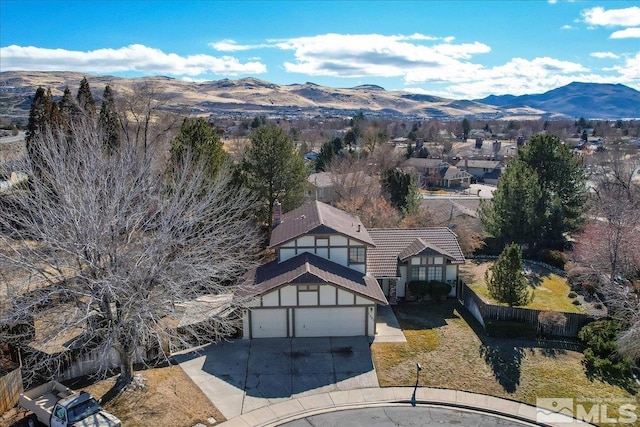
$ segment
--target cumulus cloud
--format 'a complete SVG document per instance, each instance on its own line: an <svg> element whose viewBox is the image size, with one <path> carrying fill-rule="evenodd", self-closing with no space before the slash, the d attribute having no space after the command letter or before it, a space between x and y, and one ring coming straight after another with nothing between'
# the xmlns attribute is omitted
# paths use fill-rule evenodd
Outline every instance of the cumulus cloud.
<svg viewBox="0 0 640 427"><path fill-rule="evenodd" d="M589 56L601 59L607 58L616 59L620 57L616 54L612 52L593 52L589 54L591 55Z"/></svg>
<svg viewBox="0 0 640 427"><path fill-rule="evenodd" d="M571 30L576 28L570 25L566 24L561 27L562 30Z"/></svg>
<svg viewBox="0 0 640 427"><path fill-rule="evenodd" d="M637 28L626 28L626 29L613 32L610 36L611 39L637 38L640 38L640 27L635 27Z"/></svg>
<svg viewBox="0 0 640 427"><path fill-rule="evenodd" d="M593 26L616 26L631 27L640 26L640 7L635 6L621 9L612 9L606 10L602 7L595 7L590 9L586 9L581 12L581 16L586 23Z"/></svg>
<svg viewBox="0 0 640 427"><path fill-rule="evenodd" d="M108 48L89 51L77 51L12 45L0 48L0 59L2 71L21 70L34 70L49 71L64 70L84 72L112 73L123 72L137 72L145 74L159 73L177 76L196 76L206 74L229 75L233 76L243 74L261 74L266 72L266 66L260 62L254 61L243 63L236 58L229 56L216 57L204 54L181 56L174 53L166 53L160 50L139 44L134 44L116 49Z"/></svg>
<svg viewBox="0 0 640 427"><path fill-rule="evenodd" d="M348 35L331 33L316 36L295 38L280 41L276 44L280 49L293 51L295 61L284 62L286 71L314 75L326 75L342 77L364 77L368 76L389 77L404 76L412 70L427 68L432 69L452 68L459 64L461 59L468 59L474 55L490 52L490 47L480 42L457 44L450 43L454 38L441 39L415 34L410 36L396 35L389 36L377 34ZM430 44L420 43L424 41L435 42Z"/></svg>

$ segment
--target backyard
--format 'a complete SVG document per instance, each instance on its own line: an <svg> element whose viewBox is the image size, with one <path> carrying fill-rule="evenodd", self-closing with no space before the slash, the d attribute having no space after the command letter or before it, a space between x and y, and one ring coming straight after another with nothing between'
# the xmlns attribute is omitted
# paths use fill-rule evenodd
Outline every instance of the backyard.
<svg viewBox="0 0 640 427"><path fill-rule="evenodd" d="M525 263L525 272L534 295L534 300L523 308L558 311L573 313L586 313L588 304L581 296L569 297L571 290L565 278L545 268L535 264ZM493 265L495 261L479 260L469 260L460 269L460 277L484 302L499 305L489 294L484 278L484 273Z"/></svg>
<svg viewBox="0 0 640 427"><path fill-rule="evenodd" d="M411 303L395 306L394 310L407 339L407 343L374 343L371 348L380 386L414 386L416 382L416 362L420 363L422 367L419 378L419 385L477 392L520 401L535 405L537 397L560 397L612 399L635 399L639 388L631 380L609 378L605 381L588 375L582 363L583 356L576 344L570 342L563 344L535 340L503 339L486 336L480 325L456 302L450 300L446 302L429 302Z"/></svg>

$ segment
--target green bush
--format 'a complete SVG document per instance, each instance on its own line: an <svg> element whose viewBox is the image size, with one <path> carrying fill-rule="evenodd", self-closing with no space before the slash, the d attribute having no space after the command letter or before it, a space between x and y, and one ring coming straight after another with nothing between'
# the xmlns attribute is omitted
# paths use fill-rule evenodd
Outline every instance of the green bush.
<svg viewBox="0 0 640 427"><path fill-rule="evenodd" d="M430 295L434 298L445 297L451 292L451 286L446 283L438 281L428 281L428 291Z"/></svg>
<svg viewBox="0 0 640 427"><path fill-rule="evenodd" d="M576 299L572 301L572 304L577 306L581 305L581 302L578 300Z"/></svg>
<svg viewBox="0 0 640 427"><path fill-rule="evenodd" d="M417 280L413 280L408 283L408 287L411 293L415 296L420 299L424 298L429 292L429 282Z"/></svg>
<svg viewBox="0 0 640 427"><path fill-rule="evenodd" d="M577 297L577 293L573 291L571 291L570 293L569 291L568 297L571 298L575 298Z"/></svg>
<svg viewBox="0 0 640 427"><path fill-rule="evenodd" d="M587 348L583 351L584 357L584 363L587 370L605 377L616 376L624 377L630 374L631 368L630 360L621 356L617 353L617 344L616 340L618 336L622 331L622 327L620 323L614 320L601 320L589 324L585 326L579 331L578 336L583 343Z"/></svg>

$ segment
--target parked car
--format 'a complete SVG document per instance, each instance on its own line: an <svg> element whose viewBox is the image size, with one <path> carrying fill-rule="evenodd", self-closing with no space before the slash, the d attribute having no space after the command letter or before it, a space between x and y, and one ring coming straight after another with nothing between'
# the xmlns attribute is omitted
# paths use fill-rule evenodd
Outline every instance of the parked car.
<svg viewBox="0 0 640 427"><path fill-rule="evenodd" d="M86 391L76 392L55 381L50 381L21 394L19 398L19 405L34 414L27 420L28 426L33 427L37 425L36 420L45 425L51 427L121 427L122 423L118 418L102 409L98 401Z"/></svg>

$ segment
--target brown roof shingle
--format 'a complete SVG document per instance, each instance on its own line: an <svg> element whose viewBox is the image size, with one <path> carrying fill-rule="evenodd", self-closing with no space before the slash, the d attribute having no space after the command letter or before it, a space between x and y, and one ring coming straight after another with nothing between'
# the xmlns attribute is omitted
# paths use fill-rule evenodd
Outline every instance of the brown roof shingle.
<svg viewBox="0 0 640 427"><path fill-rule="evenodd" d="M310 253L305 252L280 263L274 261L258 267L246 273L238 294L241 297L252 297L259 296L291 283L305 284L330 283L347 290L385 305L387 301L375 277L365 274Z"/></svg>
<svg viewBox="0 0 640 427"><path fill-rule="evenodd" d="M274 247L305 234L326 234L339 233L362 242L373 247L375 244L366 229L357 216L338 209L324 203L317 201L313 201L304 204L298 208L283 214L281 222L273 229L270 243L270 247Z"/></svg>
<svg viewBox="0 0 640 427"><path fill-rule="evenodd" d="M417 239L421 239L432 248L437 249L439 253L449 254L455 264L464 263L465 259L455 235L448 227L433 227L431 228L409 229L388 228L384 229L372 229L368 230L376 245L367 251L367 272L376 277L397 277L398 259L401 253L410 247Z"/></svg>

